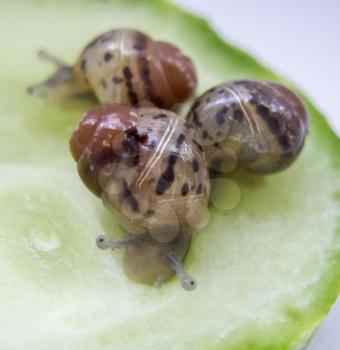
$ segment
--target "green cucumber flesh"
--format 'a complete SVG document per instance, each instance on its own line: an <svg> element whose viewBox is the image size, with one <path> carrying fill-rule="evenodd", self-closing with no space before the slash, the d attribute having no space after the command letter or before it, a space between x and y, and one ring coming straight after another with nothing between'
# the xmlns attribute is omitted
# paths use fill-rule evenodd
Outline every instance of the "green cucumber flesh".
<svg viewBox="0 0 340 350"><path fill-rule="evenodd" d="M123 273L120 254L97 250L94 239L104 232L115 235L123 234L114 219L82 184L68 150L68 139L84 111L94 105L95 101L79 100L59 105L29 97L25 91L26 86L46 78L53 69L36 58L36 53L41 47L72 64L88 41L97 34L116 27L135 27L158 39L172 41L194 60L199 74L199 93L216 84L231 79L263 79L291 84L260 64L246 53L222 41L204 21L162 1L118 1L14 0L0 4L1 77L0 82L0 262L0 349L74 349L203 349L291 349L310 334L325 316L340 291L340 231L339 227L340 197L340 143L318 110L305 98L306 103L311 114L311 129L301 156L292 167L282 173L264 178L240 172L224 175L240 186L241 198L237 206L230 210L212 209L210 224L195 236L186 264L187 271L198 279L198 288L192 292L182 291L178 280L173 279L159 290L129 281ZM218 200L223 205L221 194Z"/></svg>

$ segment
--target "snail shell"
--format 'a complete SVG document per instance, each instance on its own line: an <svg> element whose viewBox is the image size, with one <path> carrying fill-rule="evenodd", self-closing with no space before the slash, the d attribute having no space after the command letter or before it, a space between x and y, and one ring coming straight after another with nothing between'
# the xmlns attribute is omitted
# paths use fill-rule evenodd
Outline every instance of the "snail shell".
<svg viewBox="0 0 340 350"><path fill-rule="evenodd" d="M158 107L170 109L179 103L183 102L191 96L196 86L197 81L195 69L191 60L185 56L174 45L160 41L155 41L148 36L138 31L127 29L117 29L102 34L88 44L73 67L69 67L59 60L43 52L39 53L41 57L53 62L57 65L58 69L56 73L45 82L28 88L29 93L42 96L55 95L76 95L90 92L94 93L101 103L125 103L133 105L141 104L146 101L151 102Z"/></svg>
<svg viewBox="0 0 340 350"><path fill-rule="evenodd" d="M209 166L217 170L228 167L225 163L231 162L235 157L241 166L253 172L266 174L282 170L288 167L296 158L302 149L309 126L309 119L305 106L296 94L286 87L279 84L253 81L234 81L219 85L209 90L198 98L187 116L187 121L192 124L202 137L202 141L209 161Z"/></svg>
<svg viewBox="0 0 340 350"><path fill-rule="evenodd" d="M92 109L86 113L70 141L71 152L77 164L79 174L84 183L93 193L102 198L104 205L114 213L126 231L135 235L148 235L158 242L165 243L174 240L179 233L191 234L206 222L209 187L208 174L205 155L195 130L173 112L152 107L135 108L125 105L115 104Z"/></svg>

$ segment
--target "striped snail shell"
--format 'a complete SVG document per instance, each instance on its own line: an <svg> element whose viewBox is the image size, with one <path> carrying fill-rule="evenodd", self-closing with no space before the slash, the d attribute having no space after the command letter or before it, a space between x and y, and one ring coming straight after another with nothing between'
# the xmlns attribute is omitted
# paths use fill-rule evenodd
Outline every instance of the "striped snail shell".
<svg viewBox="0 0 340 350"><path fill-rule="evenodd" d="M309 119L305 106L297 95L285 86L275 83L252 81L233 81L216 86L209 90L198 98L189 112L186 120L191 123L202 137L202 141L209 161L209 166L217 170L228 168L227 163L236 159L241 166L253 172L263 174L275 172L285 169L296 159L302 148L309 126Z"/></svg>
<svg viewBox="0 0 340 350"><path fill-rule="evenodd" d="M117 29L102 34L89 43L83 51L73 67L67 66L61 61L44 52L40 52L39 56L55 63L58 69L56 73L44 82L28 88L28 93L41 96L58 95L74 95L92 92L101 103L124 103L133 105L142 104L147 101L161 108L169 109L189 98L195 89L197 81L195 69L192 61L181 53L179 49L169 43L159 41L155 41L148 36L138 31L129 29Z"/></svg>

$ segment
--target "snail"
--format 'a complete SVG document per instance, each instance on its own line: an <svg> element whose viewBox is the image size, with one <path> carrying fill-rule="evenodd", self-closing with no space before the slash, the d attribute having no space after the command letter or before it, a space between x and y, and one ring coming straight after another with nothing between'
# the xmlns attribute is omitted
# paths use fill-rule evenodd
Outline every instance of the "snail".
<svg viewBox="0 0 340 350"><path fill-rule="evenodd" d="M275 83L243 80L225 83L212 88L198 98L188 113L187 120L200 133L210 167L216 170L228 168L228 163L238 161L239 165L254 173L265 174L281 171L293 163L303 147L305 138L309 128L309 118L305 106L298 96L285 86Z"/></svg>
<svg viewBox="0 0 340 350"><path fill-rule="evenodd" d="M115 29L99 36L89 43L83 51L74 66L68 66L60 60L43 51L38 52L40 57L51 62L56 65L57 69L56 73L42 83L28 87L28 94L40 96L55 96L59 97L89 93L93 93L102 104L109 103L124 103L134 105L141 105L145 102L150 102L158 107L170 109L186 100L192 95L197 83L195 67L190 59L182 54L179 49L169 43L159 41L155 41L148 36L138 31L129 29Z"/></svg>
<svg viewBox="0 0 340 350"><path fill-rule="evenodd" d="M187 123L173 112L153 107L136 108L128 105L114 104L95 108L86 112L78 127L70 139L70 149L77 166L80 177L86 186L96 195L101 198L104 204L117 218L123 228L132 237L111 247L121 244L120 247L137 246L126 251L137 250L148 255L151 250L154 258L159 260L159 252L170 251L173 244L192 234L205 224L208 213L207 205L209 192L209 181L205 155L196 131ZM177 268L187 253L181 252L179 255ZM146 278L144 283L149 283L151 278ZM107 239L101 237L105 246ZM141 247L142 241L145 248ZM161 276L161 281L166 279Z"/></svg>

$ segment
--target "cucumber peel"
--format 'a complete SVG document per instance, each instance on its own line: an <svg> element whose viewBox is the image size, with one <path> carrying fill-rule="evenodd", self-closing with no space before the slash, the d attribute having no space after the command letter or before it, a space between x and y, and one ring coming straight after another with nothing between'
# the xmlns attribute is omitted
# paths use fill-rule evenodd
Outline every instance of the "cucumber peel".
<svg viewBox="0 0 340 350"><path fill-rule="evenodd" d="M183 292L177 280L172 280L159 290L130 282L123 273L120 254L100 251L95 247L95 238L104 232L116 235L123 234L114 219L82 185L68 150L68 139L84 111L97 102L90 100L76 100L60 105L48 103L25 95L26 86L47 77L53 68L37 60L35 53L42 47L72 64L88 41L96 35L115 27L135 27L158 39L172 41L194 60L199 74L199 93L223 81L242 78L268 80L291 84L263 66L243 51L223 42L205 21L163 1L111 0L105 1L27 0L15 0L0 4L1 73L0 88L1 137L0 142L0 282L0 349L7 349L165 349L298 349L326 315L340 291L340 143L321 114L308 99L304 98L311 115L311 129L301 156L293 166L280 174L263 178L240 171L224 176L239 184L242 199L235 208L228 210L212 209L210 224L196 236L186 263L187 271L197 278L199 285L193 293Z"/></svg>

